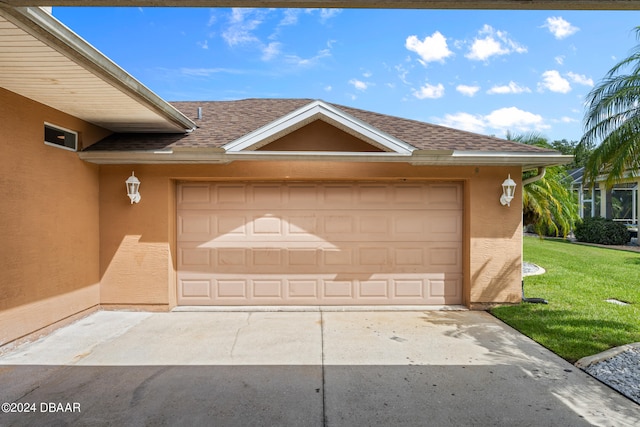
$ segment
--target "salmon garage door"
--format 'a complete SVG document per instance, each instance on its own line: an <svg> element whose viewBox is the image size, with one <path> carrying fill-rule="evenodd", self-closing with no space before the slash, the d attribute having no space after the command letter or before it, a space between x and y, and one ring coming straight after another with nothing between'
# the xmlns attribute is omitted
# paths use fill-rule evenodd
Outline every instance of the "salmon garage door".
<svg viewBox="0 0 640 427"><path fill-rule="evenodd" d="M185 182L178 185L177 205L178 305L433 305L462 303L462 185L458 183L364 183L360 182L336 183L221 183Z"/></svg>

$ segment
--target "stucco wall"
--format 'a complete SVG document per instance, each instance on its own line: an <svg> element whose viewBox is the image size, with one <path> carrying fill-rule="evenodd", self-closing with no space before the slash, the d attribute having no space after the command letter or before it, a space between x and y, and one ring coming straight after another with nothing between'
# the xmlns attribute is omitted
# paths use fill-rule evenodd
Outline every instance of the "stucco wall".
<svg viewBox="0 0 640 427"><path fill-rule="evenodd" d="M226 165L196 165L166 166L156 165L100 166L100 183L101 301L106 306L146 305L150 308L167 309L175 305L175 196L176 182L180 180L399 180L453 180L463 182L465 190L464 283L465 304L475 307L494 302L516 302L520 301L521 261L521 188L519 184L511 208L500 205L501 184L509 173L520 184L520 171L518 167L448 167L414 166L402 164L309 162L236 162ZM131 205L126 195L124 182L133 170L142 183L140 189L142 199L139 205Z"/></svg>
<svg viewBox="0 0 640 427"><path fill-rule="evenodd" d="M107 135L106 131L0 88L0 122L2 126L0 141L2 152L0 159L0 228L0 319L0 345L4 344L99 304L98 231L98 167L79 160L76 153L44 144L44 121L78 131L81 143L90 144Z"/></svg>

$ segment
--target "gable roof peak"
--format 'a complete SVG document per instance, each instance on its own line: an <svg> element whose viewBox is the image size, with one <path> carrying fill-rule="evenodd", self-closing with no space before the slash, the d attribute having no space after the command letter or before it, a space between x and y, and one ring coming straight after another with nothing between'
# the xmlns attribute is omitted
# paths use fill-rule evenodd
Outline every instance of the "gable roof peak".
<svg viewBox="0 0 640 427"><path fill-rule="evenodd" d="M316 120L322 120L362 140L383 151L408 155L416 149L409 144L382 131L361 120L338 107L319 99L310 102L223 146L227 152L253 151L302 127Z"/></svg>

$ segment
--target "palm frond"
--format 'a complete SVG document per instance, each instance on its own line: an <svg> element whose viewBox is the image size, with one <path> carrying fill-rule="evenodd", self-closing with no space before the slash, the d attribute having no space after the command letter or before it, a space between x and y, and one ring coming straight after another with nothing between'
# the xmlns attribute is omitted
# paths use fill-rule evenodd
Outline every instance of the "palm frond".
<svg viewBox="0 0 640 427"><path fill-rule="evenodd" d="M640 167L640 43L632 51L630 55L613 66L599 84L586 97L587 108L584 121L585 132L578 145L584 148L595 148L586 162L584 180L594 186L598 175L607 174L607 185L611 186L622 178L627 171ZM640 26L635 28L636 36L640 41Z"/></svg>

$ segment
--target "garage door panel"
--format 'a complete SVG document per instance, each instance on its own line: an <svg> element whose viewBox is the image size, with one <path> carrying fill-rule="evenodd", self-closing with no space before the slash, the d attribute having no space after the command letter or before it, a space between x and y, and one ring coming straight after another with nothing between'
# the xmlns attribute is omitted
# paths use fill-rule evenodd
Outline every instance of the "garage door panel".
<svg viewBox="0 0 640 427"><path fill-rule="evenodd" d="M288 289L288 293L289 301L298 302L306 300L315 303L319 295L318 288L319 290L319 281L316 279L290 279L287 281Z"/></svg>
<svg viewBox="0 0 640 427"><path fill-rule="evenodd" d="M348 248L344 247L342 248L331 248L322 250L324 265L333 269L339 269L339 266L350 266L354 264L356 248Z"/></svg>
<svg viewBox="0 0 640 427"><path fill-rule="evenodd" d="M245 300L249 297L248 290L249 281L245 279L218 279L213 282L213 289L215 294L215 298L220 301L229 300Z"/></svg>
<svg viewBox="0 0 640 427"><path fill-rule="evenodd" d="M407 242L384 246L382 242L375 242L371 245L365 245L361 243L349 242L338 248L274 248L271 243L266 247L260 247L258 243L252 243L253 248L247 248L243 245L215 248L199 246L189 241L189 247L185 243L178 251L180 270L184 272L198 272L212 274L243 274L250 272L265 274L289 274L294 273L321 274L329 270L335 274L350 273L410 273L414 272L429 273L453 273L461 271L462 255L461 248L454 242L437 242L423 243Z"/></svg>
<svg viewBox="0 0 640 427"><path fill-rule="evenodd" d="M182 299L206 300L210 300L211 296L211 285L210 280L204 279L193 279L189 280L181 280Z"/></svg>
<svg viewBox="0 0 640 427"><path fill-rule="evenodd" d="M365 280L359 281L358 285L358 297L362 299L377 299L384 300L389 298L390 294L389 287L390 289L390 281L386 280L379 280Z"/></svg>
<svg viewBox="0 0 640 427"><path fill-rule="evenodd" d="M215 202L218 206L223 207L230 208L230 205L236 205L240 207L245 206L248 200L247 197L246 184L241 183L239 184L217 184L214 188Z"/></svg>
<svg viewBox="0 0 640 427"><path fill-rule="evenodd" d="M178 302L183 305L334 304L458 304L462 302L462 185L455 183L292 183L186 183L178 186Z"/></svg>
<svg viewBox="0 0 640 427"><path fill-rule="evenodd" d="M178 205L184 208L191 209L209 209L213 207L213 202L212 195L213 187L208 183L184 183L179 186L178 185L177 200Z"/></svg>
<svg viewBox="0 0 640 427"><path fill-rule="evenodd" d="M212 235L212 230L214 227L211 223L216 220L207 214L196 214L188 213L179 216L178 221L177 230L178 240L183 241L200 241L204 238L207 238Z"/></svg>
<svg viewBox="0 0 640 427"><path fill-rule="evenodd" d="M462 187L456 183L433 183L428 188L429 193L427 203L431 210L444 209L461 209L462 207L463 198Z"/></svg>
<svg viewBox="0 0 640 427"><path fill-rule="evenodd" d="M442 278L437 278L429 279L428 288L430 291L429 300L433 304L462 304L462 274L451 275L447 275Z"/></svg>
<svg viewBox="0 0 640 427"><path fill-rule="evenodd" d="M360 275L342 275L338 277L296 278L281 279L273 278L266 279L259 276L252 276L241 279L232 277L209 280L203 278L180 281L180 301L190 305L201 305L215 303L221 305L241 305L286 304L301 305L310 304L317 305L327 304L331 305L386 304L462 304L461 290L462 276L458 274L448 275L426 275L421 278L400 278L396 275L380 274L365 278Z"/></svg>
<svg viewBox="0 0 640 427"><path fill-rule="evenodd" d="M258 279L252 281L253 292L253 296L257 299L270 298L282 299L284 295L284 284L282 280L263 280Z"/></svg>
<svg viewBox="0 0 640 427"><path fill-rule="evenodd" d="M341 279L324 279L322 285L322 295L325 301L330 302L333 300L335 302L343 303L343 301L351 301L354 296L354 281L349 278Z"/></svg>
<svg viewBox="0 0 640 427"><path fill-rule="evenodd" d="M226 237L236 239L238 236L243 237L247 236L247 225L251 223L246 216L240 213L226 212L221 212L215 216L215 233L216 234L202 237L213 238Z"/></svg>
<svg viewBox="0 0 640 427"><path fill-rule="evenodd" d="M207 272L212 271L211 264L212 266L211 260L212 252L208 248L192 247L183 247L178 249L178 263L186 270Z"/></svg>
<svg viewBox="0 0 640 427"><path fill-rule="evenodd" d="M251 249L252 261L253 265L257 267L259 266L270 267L277 267L282 272L281 266L282 268L285 255L283 250L276 248L257 248L252 250Z"/></svg>
<svg viewBox="0 0 640 427"><path fill-rule="evenodd" d="M317 217L314 215L306 215L302 216L293 214L295 215L289 215L288 219L286 222L286 234L290 236L301 236L305 237L311 234L318 234Z"/></svg>
<svg viewBox="0 0 640 427"><path fill-rule="evenodd" d="M248 215L238 212L224 210L218 212L215 217L208 217L202 213L196 214L179 212L178 238L182 241L220 242L231 241L271 241L277 236L279 242L326 242L328 247L337 242L352 241L356 238L360 241L376 241L381 239L403 241L460 241L462 234L462 215L459 211L415 212L403 212L397 213L391 210L371 212L354 209L347 214L332 214L324 215L320 213L303 215L282 211L273 211L269 214L260 214Z"/></svg>
<svg viewBox="0 0 640 427"><path fill-rule="evenodd" d="M283 228L282 226L283 218L276 216L271 215L267 216L254 216L250 223L252 227L250 229L250 233L255 236L258 237L269 235L269 238L278 237L283 236Z"/></svg>

